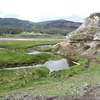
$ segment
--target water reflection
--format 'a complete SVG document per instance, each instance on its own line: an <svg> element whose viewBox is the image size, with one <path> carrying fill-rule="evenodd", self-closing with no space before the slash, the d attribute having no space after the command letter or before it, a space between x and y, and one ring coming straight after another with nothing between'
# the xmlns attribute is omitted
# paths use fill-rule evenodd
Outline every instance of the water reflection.
<svg viewBox="0 0 100 100"><path fill-rule="evenodd" d="M66 59L60 59L62 60L54 61L48 61L43 65L46 67L50 70L49 74L54 71L56 71L64 69L69 69L69 67L68 63Z"/></svg>
<svg viewBox="0 0 100 100"><path fill-rule="evenodd" d="M26 54L36 54L43 53L38 51L34 48L36 47L33 47L27 50L32 51L32 52Z"/></svg>
<svg viewBox="0 0 100 100"><path fill-rule="evenodd" d="M34 48L36 47L31 47L33 48L26 49L32 52L26 54L34 54L45 53L49 53L53 54L50 52L39 52L39 51ZM53 46L51 45L43 45L41 46L36 46L39 47L42 49L45 48L49 48Z"/></svg>
<svg viewBox="0 0 100 100"><path fill-rule="evenodd" d="M38 54L43 52L35 51L34 52L28 53L26 54Z"/></svg>
<svg viewBox="0 0 100 100"><path fill-rule="evenodd" d="M0 50L3 50L5 48L0 48Z"/></svg>

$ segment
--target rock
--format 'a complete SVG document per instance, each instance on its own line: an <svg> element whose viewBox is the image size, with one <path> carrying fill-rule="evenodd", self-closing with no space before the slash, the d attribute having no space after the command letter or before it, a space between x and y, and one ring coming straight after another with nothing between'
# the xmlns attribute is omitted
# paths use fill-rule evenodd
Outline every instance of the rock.
<svg viewBox="0 0 100 100"><path fill-rule="evenodd" d="M85 45L84 48L86 50L90 48L90 46L89 45Z"/></svg>
<svg viewBox="0 0 100 100"><path fill-rule="evenodd" d="M98 39L100 36L99 37L100 33L98 32L100 29L99 30L100 26L100 13L92 13L90 16L85 19L84 20L83 24L76 30L70 33L66 36L66 39L70 40L72 38L76 38L72 36L79 35L81 36L84 35L83 37L86 38L89 37L87 38L92 37L93 39L93 36L95 40L97 37L98 36L99 36ZM85 36L86 37L84 37L84 36ZM80 38L80 37L79 36L79 38Z"/></svg>
<svg viewBox="0 0 100 100"><path fill-rule="evenodd" d="M90 14L90 16L86 18L85 18L83 23L79 28L74 31L70 33L66 36L66 41L62 43L57 44L54 48L55 52L59 52L59 55L61 50L61 49L65 49L76 54L89 57L90 56L94 56L100 53L96 53L100 51L100 45L99 47L100 41L100 13L98 12L96 13L94 13Z"/></svg>
<svg viewBox="0 0 100 100"><path fill-rule="evenodd" d="M62 45L58 44L54 47L53 51L55 51L55 52L59 50L61 46Z"/></svg>

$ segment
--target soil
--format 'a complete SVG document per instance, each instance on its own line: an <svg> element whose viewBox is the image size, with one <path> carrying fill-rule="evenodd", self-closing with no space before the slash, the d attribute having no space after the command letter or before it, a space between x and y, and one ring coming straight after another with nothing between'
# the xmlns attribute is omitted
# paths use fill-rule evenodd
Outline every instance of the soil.
<svg viewBox="0 0 100 100"><path fill-rule="evenodd" d="M86 85L83 90L84 90L84 92L82 96L77 95L73 96L66 95L65 97L55 96L52 97L42 96L41 95L37 96L34 97L33 94L21 92L21 91L16 93L4 96L0 96L0 100L100 100L100 87L95 88L91 86L87 85Z"/></svg>

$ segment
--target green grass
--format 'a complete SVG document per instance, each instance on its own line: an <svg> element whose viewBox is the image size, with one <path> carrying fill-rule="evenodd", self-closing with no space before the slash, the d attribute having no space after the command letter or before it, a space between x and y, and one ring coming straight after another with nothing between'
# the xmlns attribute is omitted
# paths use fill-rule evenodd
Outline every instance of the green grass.
<svg viewBox="0 0 100 100"><path fill-rule="evenodd" d="M44 64L46 61L51 60L58 60L62 58L61 56L60 58L60 56L47 53L43 53L32 55L26 54L26 49L30 47L41 45L48 44L54 44L60 42L58 41L0 41L0 45L1 49L2 47L6 49L4 50L0 50L0 68L14 67L21 66L26 66L36 64ZM12 70L8 70L0 69L0 82L1 90L7 90L13 88L11 89L16 88L17 88L28 85L28 84L41 82L41 77L47 78L45 77L48 76L49 70L46 68L28 68L30 69L26 68L28 69ZM32 74L33 75L28 75L28 72ZM30 81L31 79L32 81L32 82ZM16 74L17 72L17 76ZM46 72L46 76L45 74ZM22 51L24 52L21 52ZM42 76L43 75L45 76ZM34 79L34 82L33 81Z"/></svg>
<svg viewBox="0 0 100 100"><path fill-rule="evenodd" d="M56 35L46 34L38 33L34 33L30 32L32 33L26 32L22 32L21 34L17 34L11 35L13 34L6 34L2 36L5 38L26 38L39 39L49 39L47 38L52 39L65 39L65 36L61 35Z"/></svg>
<svg viewBox="0 0 100 100"><path fill-rule="evenodd" d="M100 64L96 63L95 60L91 59L91 61L87 68L88 61L89 60L72 54L70 55L69 52L65 50L63 50L61 51L66 53L65 57L66 57L68 53L68 57L70 56L71 58L72 59L76 59L80 65L76 65L72 66L71 67L70 69L62 70L53 72L51 75L48 75L49 71L48 69L43 67L35 68L16 69L12 70L7 70L1 69L0 72L0 95L6 95L18 92L18 91L22 91L22 92L31 94L33 96L43 95L44 96L65 96L69 95L73 96L77 95L79 96L83 94L85 83L86 83L92 86L92 87L96 87L100 86ZM15 63L21 64L26 63L24 64L33 63L43 63L47 60L54 59L61 59L59 58L61 57L50 54L48 54L42 53L44 54L30 55L24 53L26 52L19 52L20 47L23 46L21 50L23 49L24 50L28 48L29 47L33 47L33 43L34 44L35 44L34 46L39 45L39 42L41 46L43 42L38 41L38 43L35 43L35 41L13 41L15 42L8 41L8 43L5 41L1 41L0 44L2 48L3 46L9 50L14 50L14 52L4 50L0 50L0 62L3 67L10 65L10 67L12 67L11 64L17 64ZM17 51L16 48L15 50L16 46L17 48ZM19 45L19 47L17 47L17 46ZM98 58L100 58L99 55ZM38 58L38 62L37 60ZM45 42L44 43L45 45ZM11 48L13 49L10 49ZM6 65L3 65L4 64Z"/></svg>
<svg viewBox="0 0 100 100"><path fill-rule="evenodd" d="M85 83L87 83L93 87L97 87L100 86L100 78L99 80L100 75L99 73L100 69L100 65L95 63L95 62L93 59L90 64L90 66L87 70L81 71L81 66L78 68L75 66L73 66L74 70L70 69L67 71L74 75L72 76L68 78L68 73L67 74L66 70L62 70L57 72L55 72L51 75L58 73L62 73L64 76L59 78L55 77L55 78L49 76L48 74L49 70L45 68L41 67L41 69L39 68L23 69L19 70L15 70L11 71L3 70L1 72L3 76L0 77L3 81L4 83L1 84L1 90L3 89L3 91L1 91L1 96L2 95L3 95L11 93L16 93L17 91L21 91L25 93L28 93L34 96L42 95L43 96L65 96L69 95L78 96L76 95L81 96L84 90ZM76 75L76 73L74 74L73 72L75 69L77 73ZM7 90L11 89L11 91L7 91ZM80 71L78 70L76 70L79 69L80 67ZM11 79L7 78L10 77L11 77ZM12 90L13 88L15 90ZM31 74L34 73L36 74ZM6 91L4 91L5 89ZM16 88L18 89L15 89Z"/></svg>
<svg viewBox="0 0 100 100"><path fill-rule="evenodd" d="M18 67L22 66L26 66L36 64L43 64L47 61L50 60L61 59L61 57L59 56L54 55L46 53L42 53L34 55L32 55L21 53L11 52L3 50L1 50L0 53L0 68L13 67L15 67L20 66Z"/></svg>
<svg viewBox="0 0 100 100"><path fill-rule="evenodd" d="M86 69L86 63L88 63L88 60L81 57L79 58L81 59L77 62L81 65L74 65L70 67L70 69L63 70L57 71L56 71L50 75L52 76L50 77L59 78L68 78L74 76L74 75L79 73Z"/></svg>
<svg viewBox="0 0 100 100"><path fill-rule="evenodd" d="M81 36L85 36L84 32L83 34L80 34L74 36L76 37Z"/></svg>
<svg viewBox="0 0 100 100"><path fill-rule="evenodd" d="M50 54L44 53L33 55L26 54L27 52L31 52L26 49L28 48L40 45L49 44L54 44L60 42L58 41L0 41L0 46L1 48L5 48L5 50L0 50L0 68L11 67L21 66L25 66L35 64L42 64L46 62L48 60L59 59L62 57L54 55Z"/></svg>
<svg viewBox="0 0 100 100"><path fill-rule="evenodd" d="M26 86L30 86L32 84L38 84L43 82L43 80L45 80L48 76L49 70L47 68L43 67L39 67L37 68L28 68L22 69L8 70L0 70L0 91L5 90L13 89Z"/></svg>
<svg viewBox="0 0 100 100"><path fill-rule="evenodd" d="M0 41L0 47L3 48L10 50L13 50L17 52L29 52L25 49L36 46L43 45L55 44L62 41L63 40L58 40L54 41L56 40L52 41L54 40L50 41L14 41L10 40L12 41Z"/></svg>

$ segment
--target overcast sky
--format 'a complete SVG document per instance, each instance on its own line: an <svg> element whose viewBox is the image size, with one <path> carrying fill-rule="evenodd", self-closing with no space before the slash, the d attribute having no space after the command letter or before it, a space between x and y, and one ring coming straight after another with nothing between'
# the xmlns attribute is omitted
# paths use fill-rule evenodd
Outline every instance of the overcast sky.
<svg viewBox="0 0 100 100"><path fill-rule="evenodd" d="M0 17L7 18L16 18L20 19L27 20L34 22L38 22L42 21L53 20L62 19L69 20L77 22L83 22L84 18L85 18L91 14L92 13L96 12L100 12L100 0L0 0Z"/></svg>

